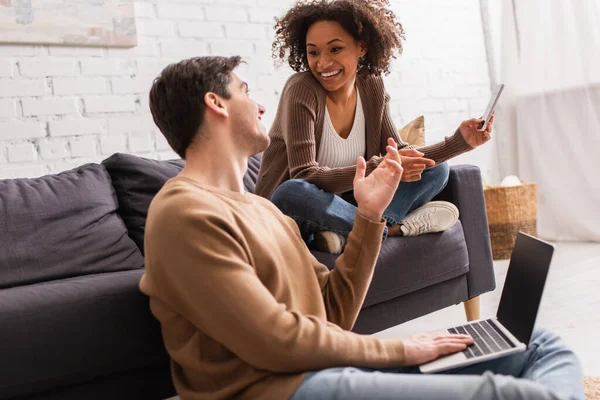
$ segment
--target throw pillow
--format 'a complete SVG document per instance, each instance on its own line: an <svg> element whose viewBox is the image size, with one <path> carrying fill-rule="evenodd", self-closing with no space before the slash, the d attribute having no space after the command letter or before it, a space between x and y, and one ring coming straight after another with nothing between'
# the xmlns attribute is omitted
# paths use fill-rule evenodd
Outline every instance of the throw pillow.
<svg viewBox="0 0 600 400"><path fill-rule="evenodd" d="M414 145L417 147L421 147L425 145L424 120L424 116L420 116L415 119L399 130L399 135L402 140L410 145Z"/></svg>

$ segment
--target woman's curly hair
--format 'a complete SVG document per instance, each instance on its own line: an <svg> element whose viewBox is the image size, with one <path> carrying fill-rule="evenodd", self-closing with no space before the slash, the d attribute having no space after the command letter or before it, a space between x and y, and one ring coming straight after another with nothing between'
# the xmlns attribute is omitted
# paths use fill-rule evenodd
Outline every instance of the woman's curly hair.
<svg viewBox="0 0 600 400"><path fill-rule="evenodd" d="M365 41L367 48L367 54L359 60L358 73L366 73L379 75L383 73L388 74L391 60L394 56L394 49L402 54L402 42L405 38L402 25L396 21L396 16L389 8L389 0L299 0L284 16L276 20L276 39L272 46L274 59L278 59L280 63L287 61L291 68L297 72L309 70L306 46L306 35L310 26L316 22L326 20L338 22L357 41Z"/></svg>

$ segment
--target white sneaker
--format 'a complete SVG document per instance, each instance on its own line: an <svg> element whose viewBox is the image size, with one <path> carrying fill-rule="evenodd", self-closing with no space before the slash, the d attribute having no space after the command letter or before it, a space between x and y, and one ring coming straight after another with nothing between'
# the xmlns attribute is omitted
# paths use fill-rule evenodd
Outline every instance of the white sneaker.
<svg viewBox="0 0 600 400"><path fill-rule="evenodd" d="M315 246L317 250L337 255L341 253L346 242L346 238L339 234L334 232L328 231L323 231L316 233L314 238L315 242Z"/></svg>
<svg viewBox="0 0 600 400"><path fill-rule="evenodd" d="M459 215L459 211L455 205L449 202L443 201L431 201L416 209L409 213L400 223L400 228L405 236L415 236L424 234L444 231L450 228L457 222Z"/></svg>

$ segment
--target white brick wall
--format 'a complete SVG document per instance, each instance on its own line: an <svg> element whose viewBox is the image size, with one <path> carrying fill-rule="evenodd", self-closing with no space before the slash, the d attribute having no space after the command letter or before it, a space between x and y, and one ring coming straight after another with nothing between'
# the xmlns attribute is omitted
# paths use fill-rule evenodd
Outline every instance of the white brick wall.
<svg viewBox="0 0 600 400"><path fill-rule="evenodd" d="M21 75L25 77L65 76L73 76L77 74L77 64L76 60L71 58L43 57L44 58L24 59L18 61L18 63Z"/></svg>
<svg viewBox="0 0 600 400"><path fill-rule="evenodd" d="M243 22L247 21L248 14L245 8L239 7L234 8L230 7L213 6L207 8L206 13L206 20L211 21L226 22L235 21L239 22ZM225 2L221 0L220 4L224 4Z"/></svg>
<svg viewBox="0 0 600 400"><path fill-rule="evenodd" d="M113 135L111 136L104 136L100 138L100 150L102 155L109 156L114 153L123 151L125 147L125 137L121 135Z"/></svg>
<svg viewBox="0 0 600 400"><path fill-rule="evenodd" d="M46 94L47 83L45 79L0 79L0 98L5 97L23 97L42 96Z"/></svg>
<svg viewBox="0 0 600 400"><path fill-rule="evenodd" d="M225 26L226 37L234 39L267 39L268 25L264 24L242 23L226 23Z"/></svg>
<svg viewBox="0 0 600 400"><path fill-rule="evenodd" d="M9 163L30 162L35 160L37 155L35 147L32 143L26 143L12 144L7 146L8 154L8 159Z"/></svg>
<svg viewBox="0 0 600 400"><path fill-rule="evenodd" d="M15 117L17 116L16 109L16 103L14 100L6 99L0 99L0 118Z"/></svg>
<svg viewBox="0 0 600 400"><path fill-rule="evenodd" d="M129 75L133 74L135 70L133 61L128 61L116 59L104 59L92 58L81 61L81 71L83 76L116 76Z"/></svg>
<svg viewBox="0 0 600 400"><path fill-rule="evenodd" d="M138 20L137 27L138 32L140 35L160 37L169 36L174 36L173 23L169 21L159 20Z"/></svg>
<svg viewBox="0 0 600 400"><path fill-rule="evenodd" d="M180 22L178 26L179 33L181 37L200 38L224 38L223 26L221 23L215 22L205 22L201 23L193 22Z"/></svg>
<svg viewBox="0 0 600 400"><path fill-rule="evenodd" d="M11 60L7 59L3 60L0 60L0 77L8 77L12 76L13 72L13 64Z"/></svg>
<svg viewBox="0 0 600 400"><path fill-rule="evenodd" d="M148 93L151 87L154 76L147 75L149 76L139 76L135 78L114 78L111 80L112 94L125 94Z"/></svg>
<svg viewBox="0 0 600 400"><path fill-rule="evenodd" d="M54 95L66 95L89 94L105 94L107 91L106 79L102 78L89 78L85 79L75 78L55 78L52 80L53 92Z"/></svg>
<svg viewBox="0 0 600 400"><path fill-rule="evenodd" d="M204 12L205 8L201 5L189 4L181 4L181 5L166 3L161 4L156 5L157 8L158 18L163 19L171 19L175 20L182 19L198 21L204 20Z"/></svg>
<svg viewBox="0 0 600 400"><path fill-rule="evenodd" d="M46 136L45 125L39 122L26 122L16 122L0 123L0 140L24 140L36 138L41 138Z"/></svg>
<svg viewBox="0 0 600 400"><path fill-rule="evenodd" d="M251 95L268 108L264 121L268 128L274 117L280 92L291 71L285 66L276 68L271 57L274 18L283 14L294 0L288 0L145 0L135 2L139 45L132 48L110 48L26 45L0 45L0 177L36 176L103 159L115 152L127 152L160 159L176 157L153 122L148 107L148 91L155 76L168 64L183 58L204 55L241 55L248 62L237 71L251 86ZM420 115L425 115L426 135L429 142L437 141L454 131L462 120L479 115L485 108L490 91L478 1L468 0L445 1L441 0L392 0L392 6L406 30L405 52L394 63L391 74L385 77L386 88L391 97L390 110L398 127ZM493 145L488 146L460 157L454 162L468 162L480 165L486 175L490 173Z"/></svg>
<svg viewBox="0 0 600 400"><path fill-rule="evenodd" d="M91 135L106 132L106 121L101 119L64 119L62 120L48 122L48 129L50 136L56 137L57 136L78 136Z"/></svg>
<svg viewBox="0 0 600 400"><path fill-rule="evenodd" d="M58 160L63 159L68 157L68 153L67 148L68 141L63 138L44 138L37 143L39 143L40 155L43 160Z"/></svg>
<svg viewBox="0 0 600 400"><path fill-rule="evenodd" d="M85 106L85 110L87 114L96 113L106 113L127 112L131 112L135 111L135 97L131 95L121 96L114 96L87 96L83 98Z"/></svg>
<svg viewBox="0 0 600 400"><path fill-rule="evenodd" d="M175 59L173 61L194 56L201 56L210 55L207 46L203 41L178 38L179 39L169 39L160 42L160 49L163 57L169 57Z"/></svg>
<svg viewBox="0 0 600 400"><path fill-rule="evenodd" d="M44 97L37 99L33 99L29 98L22 100L23 114L25 116L42 116L65 115L74 115L78 113L76 98L72 97L65 98L63 97Z"/></svg>
<svg viewBox="0 0 600 400"><path fill-rule="evenodd" d="M70 141L69 145L72 157L91 157L96 155L97 145L97 138L94 136L81 136Z"/></svg>

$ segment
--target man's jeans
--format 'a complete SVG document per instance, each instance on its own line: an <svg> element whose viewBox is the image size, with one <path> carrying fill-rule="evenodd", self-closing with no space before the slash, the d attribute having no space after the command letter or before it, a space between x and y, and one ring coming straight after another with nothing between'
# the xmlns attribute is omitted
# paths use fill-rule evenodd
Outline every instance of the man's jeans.
<svg viewBox="0 0 600 400"><path fill-rule="evenodd" d="M345 193L340 196L320 189L315 185L299 179L292 179L281 184L273 193L271 200L282 212L295 220L304 240L309 244L314 234L323 231L332 231L347 237L351 231L353 226L357 208L352 192ZM449 168L446 162L423 171L421 180L414 182L401 182L390 204L383 214L389 226L393 226L400 222L409 212L423 205L440 193L447 184L449 175ZM387 236L387 226L383 238L383 241Z"/></svg>
<svg viewBox="0 0 600 400"><path fill-rule="evenodd" d="M416 367L377 371L349 367L343 368L332 368L309 374L291 397L291 400L318 400L341 399L348 400L437 399L459 400L474 399L508 399L512 400L557 399L584 399L583 386L583 378L579 363L574 353L568 349L559 337L548 330L535 329L530 344L525 352L447 372L442 374L422 375Z"/></svg>

